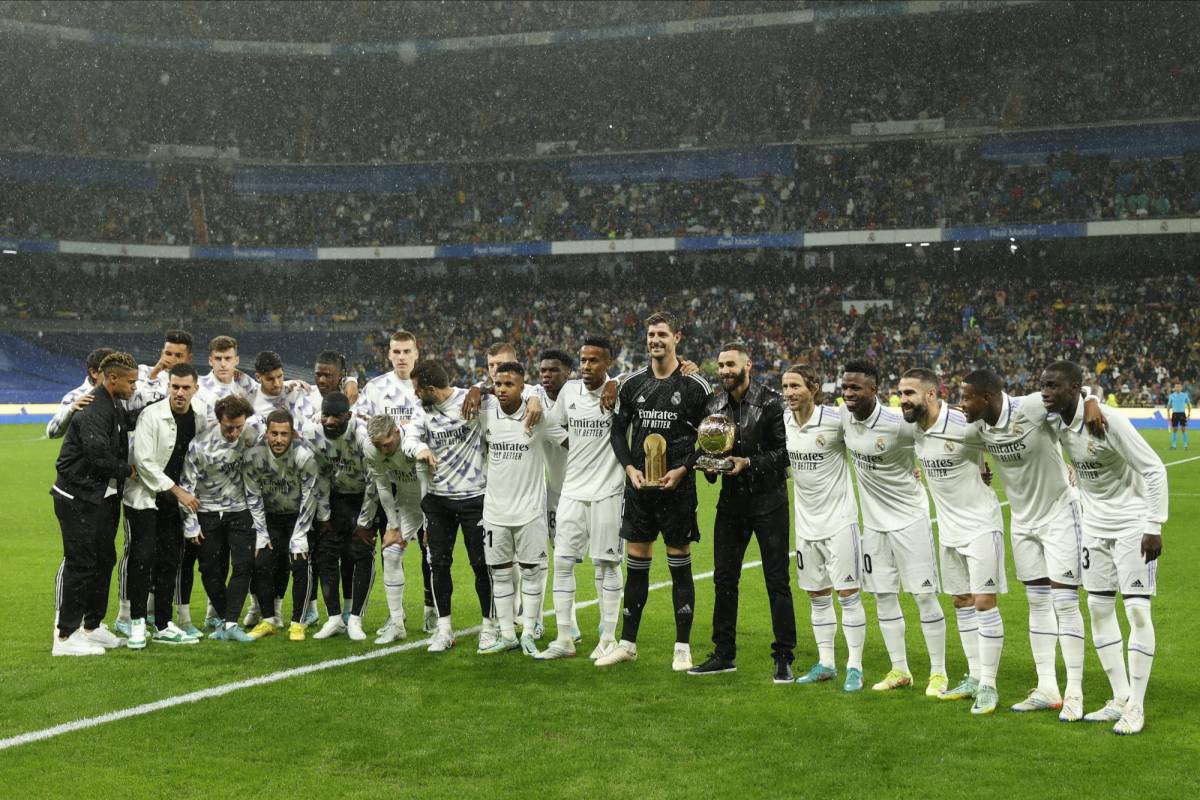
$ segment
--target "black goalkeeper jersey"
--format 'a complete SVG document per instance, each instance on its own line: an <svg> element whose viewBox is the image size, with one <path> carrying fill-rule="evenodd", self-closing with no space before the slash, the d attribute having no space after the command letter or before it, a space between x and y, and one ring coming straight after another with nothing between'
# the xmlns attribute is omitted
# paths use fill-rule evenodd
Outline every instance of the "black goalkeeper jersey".
<svg viewBox="0 0 1200 800"><path fill-rule="evenodd" d="M697 430L705 415L705 408L712 389L699 375L684 376L679 367L667 378L657 379L649 366L633 373L621 384L617 409L612 421L611 440L617 458L624 467L631 464L645 472L644 439L651 434L658 433L667 441L667 470L684 465L691 466L695 456ZM694 476L689 472L684 482L691 482Z"/></svg>

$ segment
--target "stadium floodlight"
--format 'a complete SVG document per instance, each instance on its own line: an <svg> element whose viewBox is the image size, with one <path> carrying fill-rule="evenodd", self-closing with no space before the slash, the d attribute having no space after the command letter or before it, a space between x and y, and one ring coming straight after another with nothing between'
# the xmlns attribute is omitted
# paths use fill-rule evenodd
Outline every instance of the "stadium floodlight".
<svg viewBox="0 0 1200 800"><path fill-rule="evenodd" d="M18 251L10 249L9 249L5 249L1 252L6 255L16 255Z"/></svg>
<svg viewBox="0 0 1200 800"><path fill-rule="evenodd" d="M962 250L962 246L954 246L953 249L954 252L958 252Z"/></svg>
<svg viewBox="0 0 1200 800"><path fill-rule="evenodd" d="M910 242L905 244L906 247L911 247L914 245Z"/></svg>
<svg viewBox="0 0 1200 800"><path fill-rule="evenodd" d="M927 247L931 244L928 242L923 242L919 244L922 247Z"/></svg>

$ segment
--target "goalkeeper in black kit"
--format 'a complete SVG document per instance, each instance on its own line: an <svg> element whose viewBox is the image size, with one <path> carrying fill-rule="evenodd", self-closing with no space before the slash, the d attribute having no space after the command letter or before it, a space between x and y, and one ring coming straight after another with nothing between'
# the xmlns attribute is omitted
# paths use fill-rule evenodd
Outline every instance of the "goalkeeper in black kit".
<svg viewBox="0 0 1200 800"><path fill-rule="evenodd" d="M689 640L696 602L689 546L700 538L696 520L697 496L692 467L696 454L696 436L712 388L699 376L684 376L675 351L682 337L675 317L658 311L645 320L649 365L630 374L620 386L618 406L611 425L612 448L627 474L621 535L628 543L627 572L621 638L616 649L595 661L597 668L637 659L636 639L649 588L649 578L654 542L661 533L666 546L673 587L676 632L672 669L683 672L693 667ZM665 439L665 472L660 485L647 489L645 441L654 433Z"/></svg>

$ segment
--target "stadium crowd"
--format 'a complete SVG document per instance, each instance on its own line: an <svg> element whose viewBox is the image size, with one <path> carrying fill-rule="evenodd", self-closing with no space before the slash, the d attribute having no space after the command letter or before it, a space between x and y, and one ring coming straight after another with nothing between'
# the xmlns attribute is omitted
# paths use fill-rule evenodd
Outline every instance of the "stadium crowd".
<svg viewBox="0 0 1200 800"><path fill-rule="evenodd" d="M1200 160L1193 153L1180 160L1114 161L1104 156L1052 155L1043 166L1010 167L980 158L972 148L905 142L842 150L798 148L793 175L765 176L757 180L670 181L585 184L536 164L475 164L451 169L446 185L421 187L415 193L386 195L357 193L280 196L235 194L230 180L212 171L204 185L207 243L247 246L310 245L352 245L365 246L745 234L779 232L1160 218L1200 214ZM184 183L164 180L154 193L114 187L76 188L0 181L0 236L155 244L205 244L197 237Z"/></svg>
<svg viewBox="0 0 1200 800"><path fill-rule="evenodd" d="M0 148L142 157L152 143L239 147L242 157L308 162L459 160L533 154L540 144L584 152L795 141L831 133L846 134L851 123L944 118L948 127L1041 125L1184 116L1200 112L1194 43L1187 35L1200 21L1200 10L1190 4L1040 4L986 13L921 15L912 18L856 20L815 32L787 26L749 31L505 50L487 50L426 57L401 65L390 58L262 59L79 44L56 50L37 38L9 37L0 53L0 94L8 99L0 127ZM895 41L905 42L903 62L894 60Z"/></svg>
<svg viewBox="0 0 1200 800"><path fill-rule="evenodd" d="M638 322L652 306L666 308L683 320L683 351L712 375L720 342L737 336L753 344L757 376L776 385L788 364L807 363L830 381L845 360L864 356L881 364L888 387L911 365L933 365L945 378L948 397L958 400L958 379L983 364L997 370L1019 388L1035 382L1041 365L1061 357L1073 358L1098 374L1097 382L1126 406L1162 403L1173 379L1200 390L1200 285L1195 272L1171 260L1140 259L1136 277L1130 275L1125 260L954 254L942 248L920 260L879 258L866 263L805 268L793 254L766 252L752 258L727 254L611 259L523 273L498 265L448 264L444 275L415 273L398 282L394 267L312 265L303 269L190 265L167 282L147 277L169 267L99 267L87 282L75 281L76 265L41 266L0 288L0 316L30 320L68 318L90 321L141 321L150 331L177 324L199 328L359 331L360 351L347 353L361 374L385 370L388 332L403 327L416 333L427 353L444 358L468 375L481 373L491 341L519 342L521 359L531 364L542 349L568 347L585 335L602 333L613 340L617 364L631 368L645 359ZM845 309L844 301L891 300L891 307Z"/></svg>

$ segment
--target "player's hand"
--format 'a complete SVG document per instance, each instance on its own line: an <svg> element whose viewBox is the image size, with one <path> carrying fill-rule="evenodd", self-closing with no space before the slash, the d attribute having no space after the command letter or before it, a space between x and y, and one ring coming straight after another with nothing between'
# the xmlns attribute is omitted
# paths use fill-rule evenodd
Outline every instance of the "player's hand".
<svg viewBox="0 0 1200 800"><path fill-rule="evenodd" d="M197 513L199 508L199 503L197 497L177 485L170 490L178 501L180 505L193 513Z"/></svg>
<svg viewBox="0 0 1200 800"><path fill-rule="evenodd" d="M1090 395L1084 402L1084 424L1090 434L1095 438L1101 440L1105 440L1108 424L1101 411L1098 399Z"/></svg>
<svg viewBox="0 0 1200 800"><path fill-rule="evenodd" d="M681 367L681 373L684 377L693 375L699 372L699 366L694 362L686 359L680 361Z"/></svg>
<svg viewBox="0 0 1200 800"><path fill-rule="evenodd" d="M70 406L71 412L77 412L92 403L95 396L89 393L81 396Z"/></svg>
<svg viewBox="0 0 1200 800"><path fill-rule="evenodd" d="M744 457L732 456L730 458L734 465L732 470L725 474L732 476L738 475L745 471L749 466L749 459Z"/></svg>
<svg viewBox="0 0 1200 800"><path fill-rule="evenodd" d="M260 545L256 546L255 553L255 557L256 557L265 550L274 550L269 540Z"/></svg>
<svg viewBox="0 0 1200 800"><path fill-rule="evenodd" d="M346 396L350 405L354 407L359 395L359 391L357 382L344 384L342 391Z"/></svg>
<svg viewBox="0 0 1200 800"><path fill-rule="evenodd" d="M1148 533L1143 536L1141 544L1141 553L1144 557L1147 564L1159 558L1162 550L1162 539L1161 534L1150 534Z"/></svg>
<svg viewBox="0 0 1200 800"><path fill-rule="evenodd" d="M294 562L298 560L308 560L308 555L309 555L307 551L302 551L298 552L293 552L291 555L292 561Z"/></svg>
<svg viewBox="0 0 1200 800"><path fill-rule="evenodd" d="M302 380L285 381L285 391L290 392L288 393L298 390L306 394L310 392L311 386L306 382Z"/></svg>
<svg viewBox="0 0 1200 800"><path fill-rule="evenodd" d="M482 394L479 386L473 386L468 389L467 394L463 401L462 408L462 417L464 420L471 421L478 415L482 400Z"/></svg>
<svg viewBox="0 0 1200 800"><path fill-rule="evenodd" d="M632 465L630 465L625 468L627 476L634 489L642 489L645 484L645 477L641 470Z"/></svg>
<svg viewBox="0 0 1200 800"><path fill-rule="evenodd" d="M994 477L989 465L985 463L980 473L981 478L986 486L991 486Z"/></svg>
<svg viewBox="0 0 1200 800"><path fill-rule="evenodd" d="M436 468L438 461L436 456L431 449L427 448L418 453L414 460L418 462L422 462L428 465L430 469Z"/></svg>
<svg viewBox="0 0 1200 800"><path fill-rule="evenodd" d="M618 397L618 382L614 379L608 379L604 385L601 394L600 402L602 410L606 412L611 411L615 408Z"/></svg>
<svg viewBox="0 0 1200 800"><path fill-rule="evenodd" d="M912 473L916 481L920 483L921 477L921 470L918 468L914 468L913 473Z"/></svg>
<svg viewBox="0 0 1200 800"><path fill-rule="evenodd" d="M130 464L130 472L129 479L136 481L138 478L138 472L135 464Z"/></svg>
<svg viewBox="0 0 1200 800"><path fill-rule="evenodd" d="M540 399L536 396L531 396L526 402L525 429L525 434L530 435L534 428L543 417L544 410Z"/></svg>
<svg viewBox="0 0 1200 800"><path fill-rule="evenodd" d="M395 544L403 544L403 538L399 529L389 528L384 533L381 546L385 548Z"/></svg>
<svg viewBox="0 0 1200 800"><path fill-rule="evenodd" d="M192 537L185 537L189 543L195 546L199 544L204 541L204 536L202 532L201 532Z"/></svg>
<svg viewBox="0 0 1200 800"><path fill-rule="evenodd" d="M1072 487L1078 487L1078 477L1075 469L1073 465L1069 464L1067 466L1067 474L1069 485Z"/></svg>
<svg viewBox="0 0 1200 800"><path fill-rule="evenodd" d="M665 490L673 490L677 488L684 476L686 476L688 470L687 467L681 466L665 473L662 488Z"/></svg>
<svg viewBox="0 0 1200 800"><path fill-rule="evenodd" d="M373 547L375 540L375 533L372 529L364 527L356 527L355 534L363 543Z"/></svg>

